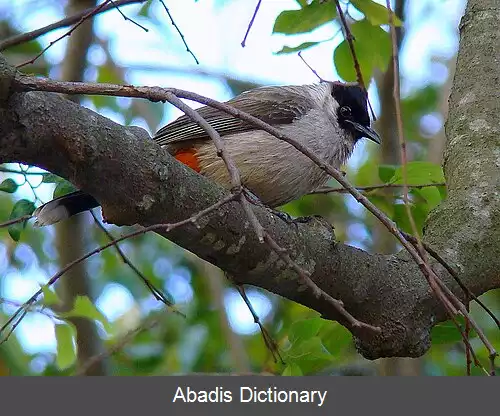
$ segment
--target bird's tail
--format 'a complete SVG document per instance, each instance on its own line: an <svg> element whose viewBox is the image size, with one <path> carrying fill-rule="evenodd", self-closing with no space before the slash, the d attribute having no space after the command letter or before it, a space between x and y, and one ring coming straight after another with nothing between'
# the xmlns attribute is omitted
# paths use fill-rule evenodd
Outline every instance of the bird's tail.
<svg viewBox="0 0 500 416"><path fill-rule="evenodd" d="M62 196L42 205L35 210L33 214L36 219L34 225L39 227L54 224L80 213L96 207L100 205L92 196L81 191L78 191Z"/></svg>

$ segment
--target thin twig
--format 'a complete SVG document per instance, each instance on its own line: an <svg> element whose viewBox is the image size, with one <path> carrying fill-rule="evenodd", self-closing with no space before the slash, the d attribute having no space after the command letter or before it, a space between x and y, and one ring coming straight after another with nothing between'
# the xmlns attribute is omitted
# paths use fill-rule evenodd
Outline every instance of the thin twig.
<svg viewBox="0 0 500 416"><path fill-rule="evenodd" d="M46 285L47 287L52 285L65 273L70 269L93 255L97 254L110 247L115 245L120 242L146 233L152 231L158 231L162 230L168 232L176 228L189 224L196 224L199 219L205 216L229 202L237 198L238 194L230 194L220 200L190 217L175 223L159 224L155 224L129 233L115 239L111 242L95 249L69 263L50 278ZM30 307L43 292L40 288L28 301L24 303L23 307L19 308L0 329L0 336L12 323L12 327L0 342L0 345L6 341L26 314L26 308ZM184 317L184 314L172 308L171 309L176 313Z"/></svg>
<svg viewBox="0 0 500 416"><path fill-rule="evenodd" d="M490 375L487 371L482 365L474 351L466 334L464 330L460 324L457 320L455 316L450 315L450 317L456 327L459 331L462 337L462 339L466 347L470 352L471 357L474 361L474 365L481 369L485 374L486 375Z"/></svg>
<svg viewBox="0 0 500 416"><path fill-rule="evenodd" d="M45 172L32 172L19 170L2 167L0 167L0 172L8 173L17 174L25 176L26 175L44 175L47 173Z"/></svg>
<svg viewBox="0 0 500 416"><path fill-rule="evenodd" d="M14 36L0 42L0 52L8 48L27 42L31 41L54 30L70 26L75 23L79 22L83 18L91 13L95 8L90 8L73 15L65 18L44 27L29 32ZM146 2L148 0L114 0L114 4L106 4L101 9L91 15L94 16L106 12L118 6L122 6L130 4Z"/></svg>
<svg viewBox="0 0 500 416"><path fill-rule="evenodd" d="M142 323L119 339L114 345L107 350L90 358L84 363L81 366L73 376L81 376L86 374L88 370L96 364L120 351L138 335L144 331L152 328L158 324L161 318L161 314L156 314L146 318Z"/></svg>
<svg viewBox="0 0 500 416"><path fill-rule="evenodd" d="M0 228L2 228L21 222L26 221L32 218L32 217L33 216L28 214L18 218L6 221L7 222L0 223Z"/></svg>
<svg viewBox="0 0 500 416"><path fill-rule="evenodd" d="M89 11L84 15L80 19L77 23L66 32L50 43L32 59L20 64L15 67L18 69L27 65L32 64L40 57L50 48L56 43L65 37L69 36L82 24L87 20L103 10L106 5L110 5L113 7L115 6L112 4L113 0L105 0L104 2Z"/></svg>
<svg viewBox="0 0 500 416"><path fill-rule="evenodd" d="M386 184L382 184L376 185L355 187L359 192L369 192L374 190L390 188L400 188L404 186L400 184L392 184L388 183ZM339 193L349 193L346 189L342 187L321 187L316 190L309 193L310 194L316 194ZM408 185L409 188L417 189L421 189L426 187L430 187L437 186L435 187L443 186L447 185L443 182L438 183L431 183L412 185Z"/></svg>
<svg viewBox="0 0 500 416"><path fill-rule="evenodd" d="M21 91L47 91L71 94L93 94L144 98L154 101L166 101L172 99L172 94L178 98L182 98L197 102L217 109L251 124L257 128L267 132L280 140L287 142L314 162L317 166L335 179L360 203L379 219L410 253L421 267L420 255L398 230L394 223L365 196L347 181L344 176L339 170L323 161L312 149L287 135L280 130L247 113L241 111L228 104L219 102L192 92L173 88L147 87L136 87L128 85L122 85L55 81L23 75L17 75L13 85L15 89Z"/></svg>
<svg viewBox="0 0 500 416"><path fill-rule="evenodd" d="M363 79L362 73L360 67L359 61L358 61L354 46L354 37L351 32L348 25L341 7L339 1L335 0L335 2L338 14L341 21L341 25L344 30L344 36L347 42L352 56L358 84L362 87L365 92L373 120L377 120L374 111L368 98L368 93L366 85Z"/></svg>
<svg viewBox="0 0 500 416"><path fill-rule="evenodd" d="M20 91L36 90L58 92L74 94L96 94L116 96L141 97L154 101L166 101L169 92L178 97L194 101L220 110L251 124L283 141L287 142L314 162L319 167L343 185L353 197L377 218L398 240L409 253L416 263L431 287L433 292L444 305L449 314L456 313L456 309L452 307L435 281L437 277L434 271L422 258L418 250L403 236L394 223L365 196L349 183L338 169L326 163L307 146L295 140L282 132L259 119L228 105L191 92L173 88L166 89L157 87L139 87L108 84L61 82L48 79L43 79L22 75L17 75L13 83L13 88Z"/></svg>
<svg viewBox="0 0 500 416"><path fill-rule="evenodd" d="M487 349L489 354L490 364L490 375L493 376L495 375L495 360L498 355L496 350L486 336L482 330L468 312L466 307L451 291L444 283L441 279L435 279L442 290L451 300L464 317L469 322L471 326L476 332L483 344ZM464 342L466 342L466 338L464 333ZM471 352L472 354L472 347Z"/></svg>
<svg viewBox="0 0 500 416"><path fill-rule="evenodd" d="M22 173L20 173L24 176L24 180L26 184L27 183L31 190L34 196L35 200L34 202L36 203L38 201L42 202L38 196L35 189L39 187L41 183L35 186L32 184L29 178L25 172L30 168L24 169L21 164L18 164L19 168Z"/></svg>
<svg viewBox="0 0 500 416"><path fill-rule="evenodd" d="M348 44L353 60L355 71L356 71L357 81L362 87L365 91L367 90L365 82L364 82L359 62L357 58L354 46L354 37L351 32L348 25L341 7L339 1L335 0L338 15L341 21L341 24L344 30L344 36Z"/></svg>
<svg viewBox="0 0 500 416"><path fill-rule="evenodd" d="M160 2L163 6L165 10L171 21L171 23L174 27L180 36L186 48L186 51L191 54L197 64L199 64L199 62L197 58L188 45L183 34L175 22L169 10L163 0L159 0Z"/></svg>
<svg viewBox="0 0 500 416"><path fill-rule="evenodd" d="M10 336L15 330L25 317L32 306L36 301L36 299L30 298L28 302L25 302L24 306L19 307L13 315L0 329L0 345L7 341ZM4 330L9 327L10 329L5 336L2 337ZM12 325L10 328L11 323Z"/></svg>
<svg viewBox="0 0 500 416"><path fill-rule="evenodd" d="M252 305L251 302L247 296L243 285L235 284L236 287L240 295L247 306L253 318L254 323L258 325L262 335L266 347L271 353L273 357L274 362L277 363L278 359L283 364L285 364L280 352L278 344L277 344L261 322L259 317ZM229 280L233 281L231 280L228 275Z"/></svg>
<svg viewBox="0 0 500 416"><path fill-rule="evenodd" d="M27 312L38 313L47 317L51 319L51 320L55 320L59 318L58 317L52 313L46 310L45 306L32 306L26 309ZM0 297L0 304L3 304L19 308L24 306L25 305L19 302L13 301Z"/></svg>
<svg viewBox="0 0 500 416"><path fill-rule="evenodd" d="M381 333L381 328L367 324L358 320L346 311L342 302L333 298L314 284L315 291L313 291L313 295L318 299L323 299L330 304L333 305L340 317L339 321L345 326L350 329L353 334L361 338L362 338L369 334L370 335ZM302 282L309 287L312 286L307 282L311 280L310 273L303 269L294 262L291 259L287 251L278 245L266 231L264 237L269 246L287 263L289 267L295 270Z"/></svg>
<svg viewBox="0 0 500 416"><path fill-rule="evenodd" d="M241 42L241 46L244 47L246 46L246 41L252 26L255 20L257 14L261 5L262 0L258 0L258 2L255 9L252 17L247 28L243 41Z"/></svg>
<svg viewBox="0 0 500 416"><path fill-rule="evenodd" d="M334 299L318 287L311 279L309 274L293 261L263 228L250 206L246 195L242 190L241 180L239 170L227 151L220 136L214 128L198 113L173 94L167 92L164 99L185 113L189 117L207 132L207 134L212 140L216 148L218 156L222 158L230 177L233 192L238 190L238 198L260 242L266 242L276 253L284 258L289 266L298 273L299 277L304 285L308 287L316 298L330 305L342 318L342 322L357 335L363 335L368 330L380 333L380 328L363 323L357 320L344 309L342 302Z"/></svg>
<svg viewBox="0 0 500 416"><path fill-rule="evenodd" d="M322 169L333 177L351 193L355 198L359 202L381 221L396 238L400 241L404 248L408 251L419 267L430 286L433 292L444 305L447 312L452 317L458 313L456 309L450 302L435 281L439 280L435 273L425 260L421 256L418 250L409 242L405 238L399 231L393 222L361 193L354 188L344 177L340 171L332 166L325 163L310 149L306 146L296 141L275 128L248 114L242 112L226 104L220 103L192 93L181 92L176 89L171 89L178 97L190 99L216 108L250 123L280 139L285 141L293 146L307 156Z"/></svg>
<svg viewBox="0 0 500 416"><path fill-rule="evenodd" d="M214 144L218 155L223 161L229 174L232 188L232 191L241 195L242 188L240 174L238 169L227 151L219 134L200 114L186 104L174 94L168 91L165 95L165 100L183 112L193 121L205 130L205 131Z"/></svg>
<svg viewBox="0 0 500 416"><path fill-rule="evenodd" d="M471 366L472 362L471 355L471 350L468 345L464 341L465 348L466 354L465 352L466 358L466 372L467 376L471 376ZM465 319L465 336L466 336L469 341L470 339L470 332L471 326L469 321ZM465 303L468 312L470 312L470 306L469 308L470 301L468 297L468 295Z"/></svg>
<svg viewBox="0 0 500 416"><path fill-rule="evenodd" d="M223 159L227 170L230 176L231 185L233 190L238 190L239 200L251 225L256 233L257 237L260 242L266 241L273 250L280 254L283 250L264 230L250 206L245 193L241 192L242 188L240 173L237 167L227 151L220 136L214 128L198 113L179 99L173 94L167 93L166 100L178 108L205 130L214 143L217 151L217 155ZM341 315L345 317L349 327L355 330L358 327L352 324L359 322L346 312L341 303L334 299L319 288L310 278L305 271L296 264L287 255L287 262L298 274L304 285L306 285L317 299L323 299L334 307ZM370 325L364 324L359 326L364 328ZM266 240L263 236L267 236Z"/></svg>
<svg viewBox="0 0 500 416"><path fill-rule="evenodd" d="M53 41L52 41L33 58L20 64L15 67L18 69L27 65L32 64L40 57L49 49L55 44L65 37L70 36L72 32L76 29L89 18L94 15L102 9L103 9L106 4L110 3L110 0L105 0L105 2L99 5L94 8L89 12L83 16L81 18L77 23L66 32L57 38Z"/></svg>
<svg viewBox="0 0 500 416"><path fill-rule="evenodd" d="M145 27L140 24L134 20L129 18L122 12L118 6L117 1L111 0L110 1L112 4L118 11L124 19L125 21L129 21L137 26L146 32L149 32L149 30Z"/></svg>
<svg viewBox="0 0 500 416"><path fill-rule="evenodd" d="M262 226L250 206L250 202L248 198L247 194L242 192L239 199L242 206L257 236L260 243L264 242L264 234L265 232Z"/></svg>
<svg viewBox="0 0 500 416"><path fill-rule="evenodd" d="M399 60L396 29L394 23L394 14L391 7L390 0L385 0L389 15L389 23L392 40L392 55L394 79L393 93L394 99L399 142L400 146L402 166L403 188L403 197L407 213L416 242L416 247L423 262L426 266L432 272L429 276L438 286L445 296L452 302L453 306L461 312L465 318L476 331L479 337L488 350L490 359L490 375L494 375L495 371L495 366L494 361L497 355L497 353L487 338L468 312L466 307L434 273L428 263L425 250L414 219L409 202L408 193L406 142L404 136L402 116L401 112L400 89L399 64ZM463 340L470 349L470 353L475 354L469 342L466 332L460 329ZM447 306L447 311L452 314L451 309Z"/></svg>
<svg viewBox="0 0 500 416"><path fill-rule="evenodd" d="M406 149L406 141L404 135L401 109L400 90L399 61L399 54L396 29L394 23L394 14L390 4L390 0L386 0L389 17L389 23L392 41L392 59L394 79L393 88L393 97L395 108L398 136L400 147L400 153L402 169L403 187L403 198L406 210L414 236L416 236L418 248L423 258L425 257L425 252L422 243L410 206L408 192L409 194L408 184L407 165L408 161Z"/></svg>
<svg viewBox="0 0 500 416"><path fill-rule="evenodd" d="M314 75L318 78L320 82L324 82L325 81L312 66L311 67L307 61L306 61L302 55L302 51L299 51L298 54L299 57L302 61Z"/></svg>
<svg viewBox="0 0 500 416"><path fill-rule="evenodd" d="M155 298L157 300L163 303L167 306L174 307L173 303L157 288L146 278L132 262L123 252L121 248L115 243L115 248L118 254L121 258L124 263L129 266L132 270L141 280L145 285L151 292ZM115 237L110 233L98 219L93 211L90 211L95 223L108 238L111 242L115 242Z"/></svg>
<svg viewBox="0 0 500 416"><path fill-rule="evenodd" d="M470 356L474 357L474 363L485 371L481 364L480 364L468 339L468 331L471 327L477 332L479 337L489 352L490 364L490 371L489 375L495 375L495 359L498 355L494 348L482 331L470 315L468 307L461 302L439 278L435 279L440 288L457 307L464 317L466 322L466 328L464 332L451 314L450 317L460 331L465 345L467 358L467 372L470 373ZM499 321L495 316L470 290L461 280L456 272L434 250L424 243L423 246L429 254L433 257L451 274L454 279L461 287L466 294L467 306L469 302L469 297L474 299L492 318L500 329ZM406 233L402 232L407 238L410 241L415 245L417 244L416 238ZM453 306L454 311L453 315L457 315L457 309Z"/></svg>
<svg viewBox="0 0 500 416"><path fill-rule="evenodd" d="M364 337L369 334L376 334L381 332L380 327L373 326L360 321L353 317L344 307L343 302L332 297L320 288L312 281L310 273L301 267L294 261L291 258L285 249L278 245L277 243L263 227L259 222L255 214L251 209L246 194L242 193L240 197L240 201L260 241L265 241L270 248L281 258L285 261L290 268L296 272L302 284L307 287L315 298L326 303L334 309L340 317L339 321L356 335L360 337Z"/></svg>
<svg viewBox="0 0 500 416"><path fill-rule="evenodd" d="M423 242L423 246L428 253L437 261L442 265L457 283L464 292L468 298L472 299L490 316L500 330L500 321L494 314L463 282L458 275L458 274L449 264L444 258L431 247L427 243ZM417 244L417 239L413 236L401 230L400 230L407 240L413 244Z"/></svg>

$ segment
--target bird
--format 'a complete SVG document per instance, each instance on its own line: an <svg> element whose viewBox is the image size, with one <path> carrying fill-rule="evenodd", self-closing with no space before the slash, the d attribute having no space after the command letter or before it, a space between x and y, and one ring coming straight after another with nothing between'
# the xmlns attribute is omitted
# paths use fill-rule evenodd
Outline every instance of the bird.
<svg viewBox="0 0 500 416"><path fill-rule="evenodd" d="M322 81L315 84L280 86L263 86L246 91L231 99L226 103L267 123L310 149L322 160L338 169L346 163L360 139L367 138L380 145L381 140L376 131L371 127L366 90L357 83L345 83L338 81ZM264 205L272 209L297 199L325 184L330 176L296 148L247 122L209 106L204 106L195 110L218 132L222 139L226 150L238 168L243 186ZM187 116L183 115L160 129L153 137L156 143L163 147L178 161L226 188L231 189L230 177L225 164L205 130ZM43 204L34 211L35 226L50 225L99 206L97 199L82 191L76 191Z"/></svg>

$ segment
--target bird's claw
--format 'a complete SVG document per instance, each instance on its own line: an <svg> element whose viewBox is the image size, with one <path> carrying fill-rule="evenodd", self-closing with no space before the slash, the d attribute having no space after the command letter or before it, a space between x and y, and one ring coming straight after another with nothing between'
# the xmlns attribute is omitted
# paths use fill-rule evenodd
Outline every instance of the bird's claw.
<svg viewBox="0 0 500 416"><path fill-rule="evenodd" d="M323 217L317 215L307 216L303 216L294 218L289 214L285 212L281 211L277 211L270 209L271 212L275 215L282 219L282 220L288 224L292 225L305 224L309 223L317 218L321 218Z"/></svg>

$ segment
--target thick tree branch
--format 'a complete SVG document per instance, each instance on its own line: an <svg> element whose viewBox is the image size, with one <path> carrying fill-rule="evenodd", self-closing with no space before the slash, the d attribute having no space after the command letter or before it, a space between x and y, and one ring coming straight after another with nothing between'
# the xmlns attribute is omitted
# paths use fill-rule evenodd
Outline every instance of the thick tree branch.
<svg viewBox="0 0 500 416"><path fill-rule="evenodd" d="M144 226L181 220L221 199L227 192L207 179L184 167L155 144L141 129L121 127L109 120L59 97L55 94L34 92L12 94L0 117L0 161L18 161L42 167L66 178L98 199L108 221L121 225L138 223ZM303 268L311 272L311 279L333 297L342 299L348 311L363 321L384 327L383 334L362 342L368 356L391 355L419 355L426 351L433 312L424 303L437 304L413 262L369 254L357 249L337 243L329 225L318 220L308 224L290 225L264 208L252 207L260 222L281 247L287 248L291 257ZM237 277L240 283L256 285L325 313L329 319L339 318L320 308L314 298L301 290L301 284L295 273L264 244L259 243L239 204L235 202L223 207L209 218L200 220L200 227L190 226L169 233L168 238ZM395 297L393 289L394 278L404 290ZM413 309L421 310L416 321L409 313ZM9 67L0 72L8 73Z"/></svg>
<svg viewBox="0 0 500 416"><path fill-rule="evenodd" d="M498 29L500 22L500 3L496 0L470 0L460 26L460 47L450 102L450 111L446 126L447 139L444 156L444 170L449 193L448 199L431 213L425 228L425 240L448 261L463 274L470 277L469 284L473 292L477 294L499 286L500 254L500 171L500 91L498 84L500 77L500 33Z"/></svg>
<svg viewBox="0 0 500 416"><path fill-rule="evenodd" d="M118 225L139 223L145 225L178 221L214 203L225 195L226 191L180 164L154 143L141 129L122 127L90 111L52 94L36 92L28 93L12 93L9 87L16 73L4 63L0 64L0 162L17 161L42 167L66 178L99 200L107 220ZM287 248L291 257L303 268L311 273L311 279L328 294L343 301L346 309L360 320L382 328L382 333L357 340L361 352L368 358L387 356L419 356L428 349L430 327L446 317L443 308L433 295L415 263L404 252L397 256L371 255L361 250L338 243L330 226L319 220L306 224L290 225L263 208L252 207L260 222L281 247ZM256 285L317 310L330 319L338 319L330 311L322 310L310 294L300 291L300 282L295 273L265 245L259 243L240 205L235 201L222 207L219 211L200 221L200 227L190 226L169 233L168 238L237 277L240 283ZM478 282L477 276L461 268L461 278L478 294L500 285L498 273L492 276L492 270ZM447 234L432 240L446 252ZM451 281L444 270L437 269L448 285ZM474 257L479 258L484 247L475 248ZM454 205L453 187L450 191L449 204ZM482 224L478 224L484 234L489 233Z"/></svg>

